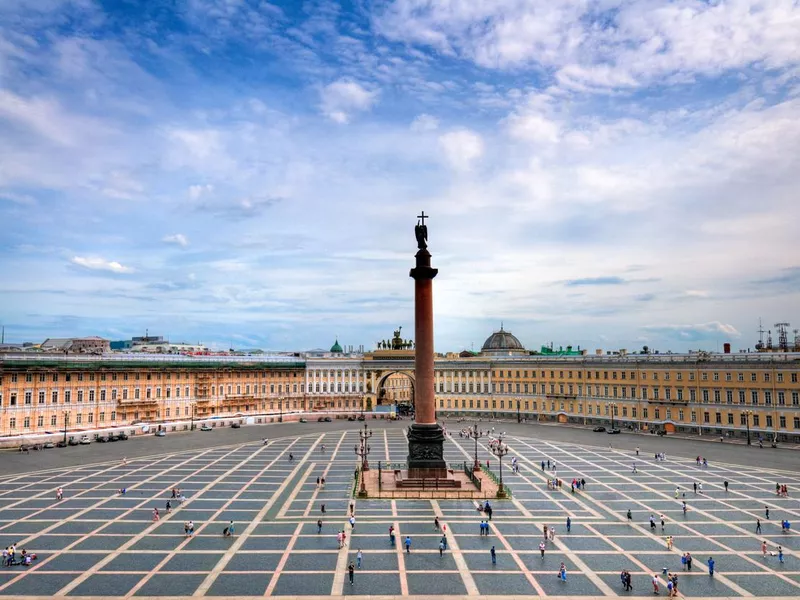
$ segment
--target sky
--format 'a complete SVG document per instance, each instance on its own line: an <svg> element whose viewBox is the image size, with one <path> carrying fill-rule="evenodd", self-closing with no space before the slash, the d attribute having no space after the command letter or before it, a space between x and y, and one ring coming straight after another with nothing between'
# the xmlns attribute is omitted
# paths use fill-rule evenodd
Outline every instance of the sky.
<svg viewBox="0 0 800 600"><path fill-rule="evenodd" d="M800 327L800 4L792 0L438 0L353 0L347 1L183 0L152 2L128 0L2 0L0 12L0 316L8 342L92 334L118 340L149 333L220 348L308 349L341 344L372 348L399 326L412 338L414 227L420 210L429 215L429 247L439 274L433 282L436 351L476 350L501 323L532 350L548 343L606 349L715 350L728 340L736 349L755 346L759 317L767 330L781 320Z"/></svg>

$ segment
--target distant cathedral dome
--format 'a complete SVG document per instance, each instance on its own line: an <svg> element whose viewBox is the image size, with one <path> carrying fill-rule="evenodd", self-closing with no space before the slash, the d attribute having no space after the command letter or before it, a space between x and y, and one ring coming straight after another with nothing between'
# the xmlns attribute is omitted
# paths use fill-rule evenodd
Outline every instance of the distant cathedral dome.
<svg viewBox="0 0 800 600"><path fill-rule="evenodd" d="M502 324L500 330L493 333L484 343L481 350L482 354L498 355L519 354L527 354L526 350L519 340L510 332L504 330Z"/></svg>
<svg viewBox="0 0 800 600"><path fill-rule="evenodd" d="M338 341L338 337L332 347L331 346L330 352L333 353L343 353L343 350L341 346Z"/></svg>

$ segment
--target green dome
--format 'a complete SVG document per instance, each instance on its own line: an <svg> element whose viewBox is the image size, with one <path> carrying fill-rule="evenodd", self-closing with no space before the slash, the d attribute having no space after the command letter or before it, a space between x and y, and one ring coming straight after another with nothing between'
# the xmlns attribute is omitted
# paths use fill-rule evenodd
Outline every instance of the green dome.
<svg viewBox="0 0 800 600"><path fill-rule="evenodd" d="M337 338L333 346L331 347L330 352L333 353L343 353L343 350L339 343Z"/></svg>

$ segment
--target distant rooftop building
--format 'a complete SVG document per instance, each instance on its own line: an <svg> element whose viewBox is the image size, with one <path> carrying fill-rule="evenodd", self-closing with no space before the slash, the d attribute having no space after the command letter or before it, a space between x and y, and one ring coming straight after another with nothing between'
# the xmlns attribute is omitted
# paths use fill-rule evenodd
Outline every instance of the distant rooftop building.
<svg viewBox="0 0 800 600"><path fill-rule="evenodd" d="M43 352L60 352L72 354L100 354L110 351L110 344L108 340L95 336L91 336L80 338L48 338L39 346Z"/></svg>
<svg viewBox="0 0 800 600"><path fill-rule="evenodd" d="M501 356L528 355L529 353L515 336L511 332L504 330L502 323L500 330L495 332L486 339L481 349L481 354L491 356Z"/></svg>
<svg viewBox="0 0 800 600"><path fill-rule="evenodd" d="M344 352L343 351L342 346L338 343L338 337L335 341L334 345L331 347L330 352L332 353L336 353L340 354Z"/></svg>

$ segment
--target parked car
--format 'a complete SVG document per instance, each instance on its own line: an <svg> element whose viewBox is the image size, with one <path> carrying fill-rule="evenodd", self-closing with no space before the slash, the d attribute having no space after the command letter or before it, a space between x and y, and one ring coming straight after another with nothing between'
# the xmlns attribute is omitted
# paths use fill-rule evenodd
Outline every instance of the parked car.
<svg viewBox="0 0 800 600"><path fill-rule="evenodd" d="M359 415L357 419L357 420L362 422L366 420L365 416L363 415Z"/></svg>
<svg viewBox="0 0 800 600"><path fill-rule="evenodd" d="M89 439L88 435L83 435L85 436L82 436L79 442L79 444L83 445L87 445L91 444L91 440Z"/></svg>
<svg viewBox="0 0 800 600"><path fill-rule="evenodd" d="M56 445L52 442L50 441L43 443L43 448L46 449L54 448L55 446Z"/></svg>
<svg viewBox="0 0 800 600"><path fill-rule="evenodd" d="M63 440L59 440L56 444L56 447L61 448L67 447L67 442Z"/></svg>
<svg viewBox="0 0 800 600"><path fill-rule="evenodd" d="M322 422L324 421L324 417L320 416L319 418L318 416L317 422Z"/></svg>
<svg viewBox="0 0 800 600"><path fill-rule="evenodd" d="M620 429L614 428L615 429L610 429L606 432L609 434L619 434L621 433Z"/></svg>
<svg viewBox="0 0 800 600"><path fill-rule="evenodd" d="M203 424L200 429L202 431L210 431L213 429L207 424Z"/></svg>
<svg viewBox="0 0 800 600"><path fill-rule="evenodd" d="M120 439L118 434L115 434L111 433L113 434L109 434L108 439L109 442L116 442Z"/></svg>
<svg viewBox="0 0 800 600"><path fill-rule="evenodd" d="M307 419L305 418L300 418L299 421L301 423L307 423Z"/></svg>
<svg viewBox="0 0 800 600"><path fill-rule="evenodd" d="M241 423L237 422L233 422L232 424L231 422L231 428L241 428Z"/></svg>
<svg viewBox="0 0 800 600"><path fill-rule="evenodd" d="M125 441L129 439L129 437L126 433L122 432L118 435L120 441Z"/></svg>
<svg viewBox="0 0 800 600"><path fill-rule="evenodd" d="M104 435L97 435L95 441L99 443L106 443L110 441L108 436Z"/></svg>
<svg viewBox="0 0 800 600"><path fill-rule="evenodd" d="M593 432L605 432L606 430L606 428L602 426L598 426L593 429Z"/></svg>
<svg viewBox="0 0 800 600"><path fill-rule="evenodd" d="M350 422L354 422L356 421L356 417L351 415L351 416L348 417L348 421Z"/></svg>
<svg viewBox="0 0 800 600"><path fill-rule="evenodd" d="M80 442L73 437L71 437L70 439L69 437L68 445L71 446L76 446L80 445Z"/></svg>
<svg viewBox="0 0 800 600"><path fill-rule="evenodd" d="M159 430L155 432L155 436L158 437L165 437L166 435L166 431L162 430Z"/></svg>
<svg viewBox="0 0 800 600"><path fill-rule="evenodd" d="M323 418L324 423L325 422L332 422L332 418L328 416L327 416Z"/></svg>

